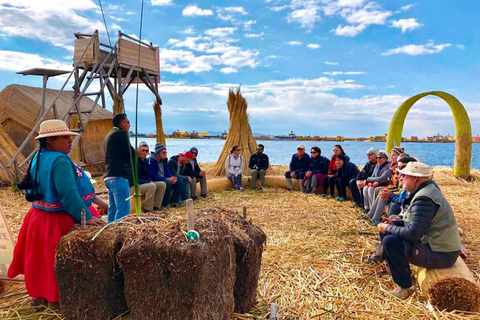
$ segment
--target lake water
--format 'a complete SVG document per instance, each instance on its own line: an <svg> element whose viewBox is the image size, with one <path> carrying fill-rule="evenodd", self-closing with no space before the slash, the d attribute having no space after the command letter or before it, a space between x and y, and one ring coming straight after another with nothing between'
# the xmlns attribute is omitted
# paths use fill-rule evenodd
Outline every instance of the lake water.
<svg viewBox="0 0 480 320"><path fill-rule="evenodd" d="M257 143L262 143L265 147L265 152L269 157L271 164L278 165L288 165L292 155L295 151L298 144L304 144L309 153L311 147L316 146L320 147L323 155L329 158L331 156L333 147L337 142L321 141L267 141L257 140ZM436 166L440 165L453 167L455 151L455 143L412 143L404 142L400 145L411 155L417 156L421 161L426 163L431 166ZM170 156L189 150L193 145L199 149L198 162L216 162L226 140L216 139L167 139L166 143L169 157ZM366 161L366 152L369 148L374 147L381 149L385 148L385 142L365 142L347 141L340 144L351 159L351 161L357 165L363 165ZM480 169L480 144L473 144L472 157L472 168L476 169ZM151 150L153 151L155 143L155 138L138 138L138 142L145 141L149 144ZM131 138L132 145L134 145L135 139Z"/></svg>

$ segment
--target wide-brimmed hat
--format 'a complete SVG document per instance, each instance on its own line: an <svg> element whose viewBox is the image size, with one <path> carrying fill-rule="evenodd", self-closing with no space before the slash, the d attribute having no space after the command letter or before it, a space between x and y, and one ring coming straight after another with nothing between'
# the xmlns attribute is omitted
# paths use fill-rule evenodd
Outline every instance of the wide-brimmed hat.
<svg viewBox="0 0 480 320"><path fill-rule="evenodd" d="M402 170L398 170L401 174L410 176L419 177L431 177L432 175L431 169L427 164L419 162L408 162L404 169Z"/></svg>
<svg viewBox="0 0 480 320"><path fill-rule="evenodd" d="M34 139L39 139L48 137L59 136L78 136L78 133L73 132L69 129L67 125L63 120L53 119L54 120L49 120L43 121L40 125L39 135Z"/></svg>

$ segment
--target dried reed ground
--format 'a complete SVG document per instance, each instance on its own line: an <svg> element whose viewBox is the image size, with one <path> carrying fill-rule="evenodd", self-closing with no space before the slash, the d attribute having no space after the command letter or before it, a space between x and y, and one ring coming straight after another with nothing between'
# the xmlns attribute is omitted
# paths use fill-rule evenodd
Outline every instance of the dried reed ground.
<svg viewBox="0 0 480 320"><path fill-rule="evenodd" d="M252 310L250 315L235 315L235 319L268 319L267 304L275 302L279 305L282 319L480 319L480 313L472 314L446 313L429 309L424 298L418 292L405 302L388 295L385 291L394 287L385 265L370 266L363 263L374 249L378 238L376 228L359 219L359 212L349 208L350 202L340 203L317 196L285 191L281 189L269 188L265 192L248 191L242 192L222 191L213 193L210 198L195 203L195 209L215 206L232 208L240 212L245 205L251 218L268 234L267 246L264 252L258 292L258 307ZM454 209L458 223L465 233L462 240L469 253L467 263L477 279L480 275L480 230L480 218L477 213L480 203L480 182L466 182L453 178L451 168L436 167L434 177ZM27 307L29 300L23 286L8 284L6 291L0 295L0 319L64 319L50 310L35 314L31 308ZM0 202L5 209L8 219L16 235L28 205L21 196L14 195L7 189L0 189ZM270 174L280 174L286 170L286 166L275 166ZM171 214L184 214L185 208L172 210ZM474 171L473 176L480 181L480 171ZM213 165L203 165L208 171Z"/></svg>

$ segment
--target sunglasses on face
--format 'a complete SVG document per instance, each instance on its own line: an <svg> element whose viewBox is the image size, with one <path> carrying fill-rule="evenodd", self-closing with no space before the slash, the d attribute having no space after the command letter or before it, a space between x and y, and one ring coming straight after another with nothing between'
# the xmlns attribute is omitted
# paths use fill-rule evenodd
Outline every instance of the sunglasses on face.
<svg viewBox="0 0 480 320"><path fill-rule="evenodd" d="M197 155L199 153L195 152L192 152L192 154Z"/></svg>
<svg viewBox="0 0 480 320"><path fill-rule="evenodd" d="M261 148L256 148L257 151L261 151L263 149Z"/></svg>
<svg viewBox="0 0 480 320"><path fill-rule="evenodd" d="M376 157L376 159L383 159L383 157Z"/></svg>
<svg viewBox="0 0 480 320"><path fill-rule="evenodd" d="M367 155L367 156L371 156L374 155L370 153L368 154Z"/></svg>
<svg viewBox="0 0 480 320"><path fill-rule="evenodd" d="M141 149L142 152L149 152L149 149Z"/></svg>
<svg viewBox="0 0 480 320"><path fill-rule="evenodd" d="M315 151L311 151L311 154L317 154L317 152Z"/></svg>

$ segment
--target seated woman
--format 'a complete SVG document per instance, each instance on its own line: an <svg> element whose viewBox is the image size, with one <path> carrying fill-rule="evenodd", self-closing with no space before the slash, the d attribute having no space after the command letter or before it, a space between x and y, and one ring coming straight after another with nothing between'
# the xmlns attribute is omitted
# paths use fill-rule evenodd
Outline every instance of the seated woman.
<svg viewBox="0 0 480 320"><path fill-rule="evenodd" d="M243 158L240 154L241 148L235 145L231 148L230 154L227 158L225 164L225 169L227 173L227 178L232 181L235 189L238 190L243 191L244 189L242 185L242 174L244 166Z"/></svg>
<svg viewBox="0 0 480 320"><path fill-rule="evenodd" d="M328 187L333 185L334 187L337 174L336 159L335 161L336 156L340 154L344 155L347 161L351 160L350 159L345 153L343 149L340 145L334 145L333 152L333 154L330 161L328 170L328 174L324 179L324 183L325 189L323 194L320 196L325 197L328 191ZM330 187L330 194L327 196L330 198L334 198L334 189Z"/></svg>
<svg viewBox="0 0 480 320"><path fill-rule="evenodd" d="M364 201L364 214L368 213L372 207L375 196L375 189L378 187L382 187L387 186L390 182L391 172L390 168L390 164L388 161L388 156L385 151L382 150L377 153L377 163L374 169L372 176L367 178L365 181L365 186L362 191L363 191Z"/></svg>
<svg viewBox="0 0 480 320"><path fill-rule="evenodd" d="M357 166L353 163L349 161L345 155L340 153L335 158L337 170L337 176L335 180L335 184L337 188L338 196L336 200L341 202L346 201L346 189L349 184L350 180L354 179L360 172ZM333 190L334 185L330 185L330 189Z"/></svg>
<svg viewBox="0 0 480 320"><path fill-rule="evenodd" d="M26 179L29 183L27 188L27 193L32 201L32 206L24 218L14 251L13 260L8 271L8 277L13 278L20 274L25 274L25 283L28 294L33 298L32 305L36 306L59 303L59 296L57 282L55 276L54 265L57 245L61 238L68 233L74 224L82 222L82 212L84 212L86 223L92 225L105 225L104 221L91 215L89 208L95 196L94 189L85 172L74 164L68 155L72 147L71 137L78 134L70 131L65 122L61 120L48 120L41 123L39 135L35 138L40 141L40 150L33 158L28 171Z"/></svg>
<svg viewBox="0 0 480 320"><path fill-rule="evenodd" d="M327 176L329 161L326 157L321 156L321 149L316 146L311 148L311 156L309 162L308 170L305 174L305 176L302 182L305 189L305 193L310 193L317 194L317 189L319 182L322 184L322 190L325 194L325 187L323 184L324 178Z"/></svg>

